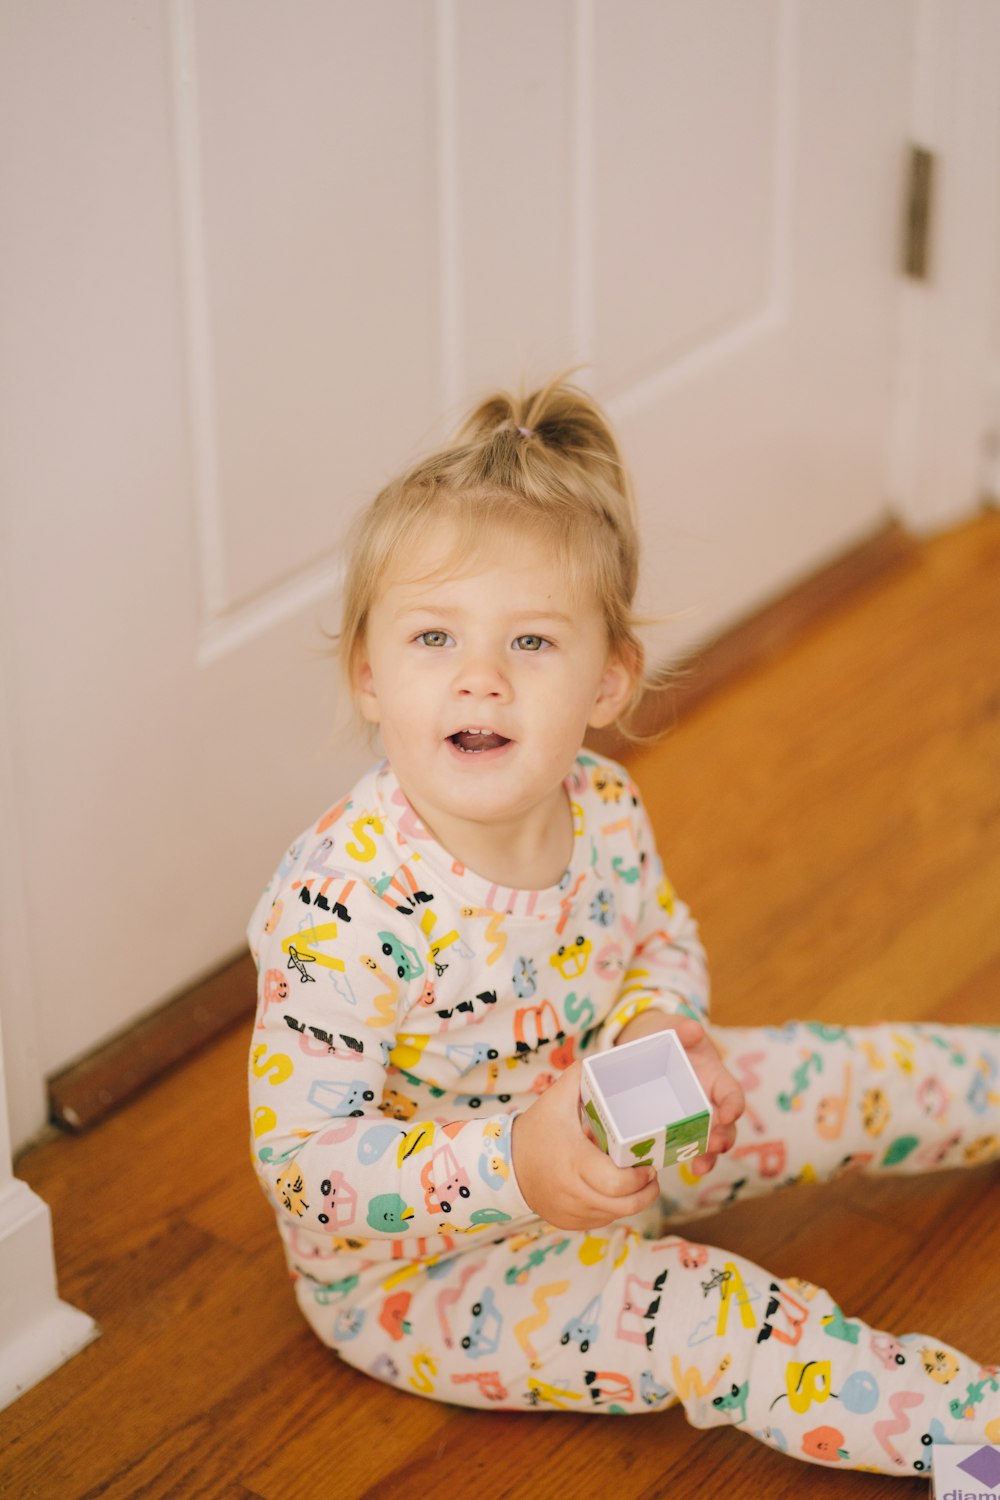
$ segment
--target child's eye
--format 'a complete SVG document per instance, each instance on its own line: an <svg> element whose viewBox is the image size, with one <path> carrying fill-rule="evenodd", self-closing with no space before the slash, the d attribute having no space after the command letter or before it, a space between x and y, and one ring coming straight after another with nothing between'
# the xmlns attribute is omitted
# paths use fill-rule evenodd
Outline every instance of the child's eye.
<svg viewBox="0 0 1000 1500"><path fill-rule="evenodd" d="M513 645L514 649L521 651L536 652L546 649L551 643L539 635L527 634L515 638Z"/></svg>
<svg viewBox="0 0 1000 1500"><path fill-rule="evenodd" d="M454 644L453 639L447 632L440 630L431 630L420 633L416 638L419 643L428 647L439 648L449 644Z"/></svg>

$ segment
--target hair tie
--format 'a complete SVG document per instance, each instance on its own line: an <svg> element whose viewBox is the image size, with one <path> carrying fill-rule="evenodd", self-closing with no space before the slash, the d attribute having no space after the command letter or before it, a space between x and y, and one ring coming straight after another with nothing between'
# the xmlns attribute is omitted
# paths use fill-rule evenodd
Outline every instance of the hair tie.
<svg viewBox="0 0 1000 1500"><path fill-rule="evenodd" d="M535 436L534 430L526 427L519 426L517 429L520 434L526 438L530 438Z"/></svg>

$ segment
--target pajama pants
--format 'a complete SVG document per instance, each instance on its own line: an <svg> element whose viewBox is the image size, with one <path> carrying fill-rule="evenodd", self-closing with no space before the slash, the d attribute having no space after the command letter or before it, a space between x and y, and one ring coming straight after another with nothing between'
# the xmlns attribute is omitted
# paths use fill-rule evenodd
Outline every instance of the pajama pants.
<svg viewBox="0 0 1000 1500"><path fill-rule="evenodd" d="M910 1476L930 1468L930 1442L1000 1442L1000 1374L922 1332L894 1337L844 1313L830 1294L800 1279L772 1274L733 1252L690 1242L674 1226L732 1201L794 1182L830 1179L846 1171L905 1174L986 1162L1000 1155L1000 1028L891 1025L847 1029L799 1022L774 1029L710 1028L748 1099L736 1146L707 1177L696 1179L682 1168L665 1170L657 1212L591 1232L557 1231L539 1221L500 1240L478 1232L427 1246L428 1261L355 1264L358 1272L318 1286L313 1279L296 1283L308 1320L344 1360L407 1391L475 1407L649 1414L680 1401L694 1426L732 1425L779 1450L808 1461Z"/></svg>

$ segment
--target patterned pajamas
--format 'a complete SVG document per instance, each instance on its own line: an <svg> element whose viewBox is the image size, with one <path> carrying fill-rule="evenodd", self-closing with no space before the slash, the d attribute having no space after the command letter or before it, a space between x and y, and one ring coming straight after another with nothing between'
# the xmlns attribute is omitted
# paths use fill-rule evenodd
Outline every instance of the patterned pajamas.
<svg viewBox="0 0 1000 1500"><path fill-rule="evenodd" d="M1000 1376L922 1332L895 1338L846 1315L826 1292L798 1280L774 1276L737 1254L692 1243L678 1233L680 1223L761 1191L850 1171L910 1173L988 1161L1000 1152L1000 1029L934 1026L711 1028L717 1043L748 1096L736 1146L705 1179L666 1169L660 1204L639 1220L585 1233L554 1230L529 1213L510 1168L510 1121L575 1055L611 1044L624 1023L647 1005L704 1016L708 997L702 952L686 910L665 885L640 804L618 768L583 757L568 784L580 836L573 864L555 893L501 892L447 863L383 766L290 850L250 924L262 982L251 1060L256 1168L277 1214L300 1307L317 1334L349 1363L404 1390L472 1406L640 1414L681 1402L694 1426L733 1425L800 1459L908 1475L927 1468L929 1441L1000 1441Z"/></svg>

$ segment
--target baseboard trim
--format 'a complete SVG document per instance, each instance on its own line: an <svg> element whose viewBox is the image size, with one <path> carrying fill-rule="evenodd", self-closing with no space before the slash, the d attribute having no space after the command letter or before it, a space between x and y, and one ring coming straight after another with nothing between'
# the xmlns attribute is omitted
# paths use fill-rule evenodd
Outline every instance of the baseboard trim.
<svg viewBox="0 0 1000 1500"><path fill-rule="evenodd" d="M171 1001L54 1078L48 1084L51 1119L74 1132L87 1129L234 1024L251 1014L255 1003L256 969L249 953L223 966L201 983Z"/></svg>
<svg viewBox="0 0 1000 1500"><path fill-rule="evenodd" d="M57 1298L50 1210L25 1182L11 1178L0 1192L0 1409L4 1408L99 1336L99 1329L90 1317Z"/></svg>
<svg viewBox="0 0 1000 1500"><path fill-rule="evenodd" d="M664 687L648 692L637 717L637 729L645 737L661 733L747 670L759 666L790 645L800 634L917 554L918 544L898 521L892 520L771 602L693 653ZM52 1119L75 1132L87 1129L236 1022L245 1022L254 1009L255 971L251 958L244 955L50 1081L49 1096ZM626 753L630 744L611 730L587 737L589 746L616 757Z"/></svg>

